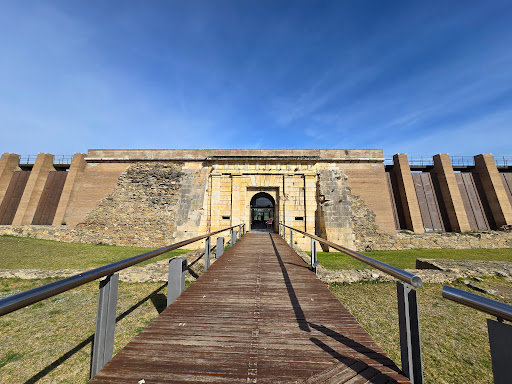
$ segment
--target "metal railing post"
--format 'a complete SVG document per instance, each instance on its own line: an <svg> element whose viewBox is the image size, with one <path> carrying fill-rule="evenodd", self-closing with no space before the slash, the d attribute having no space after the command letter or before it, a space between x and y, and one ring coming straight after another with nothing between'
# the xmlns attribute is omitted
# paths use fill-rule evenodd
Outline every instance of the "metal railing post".
<svg viewBox="0 0 512 384"><path fill-rule="evenodd" d="M397 282L397 290L398 308L401 354L402 370L405 376L410 379L412 384L423 384L423 373L418 312L417 299L417 293L408 283Z"/></svg>
<svg viewBox="0 0 512 384"><path fill-rule="evenodd" d="M186 257L178 257L170 260L169 263L168 284L167 299L167 306L173 303L181 294L185 289L185 273L187 269L187 262Z"/></svg>
<svg viewBox="0 0 512 384"><path fill-rule="evenodd" d="M233 241L234 235L234 231L232 227L230 230L230 241L231 247L234 243L234 239Z"/></svg>
<svg viewBox="0 0 512 384"><path fill-rule="evenodd" d="M466 306L476 309L497 317L497 321L491 319L487 319L488 333L491 356L494 383L499 384L510 383L510 368L512 365L512 356L510 353L510 345L512 345L512 326L503 322L505 320L512 321L512 306L505 303L494 300L472 293L449 286L444 286L442 292L443 297Z"/></svg>
<svg viewBox="0 0 512 384"><path fill-rule="evenodd" d="M210 241L211 237L207 237L205 241L205 247L204 266L204 271L207 271L210 266L210 248L211 250Z"/></svg>
<svg viewBox="0 0 512 384"><path fill-rule="evenodd" d="M289 243L291 248L293 249L293 233L291 227L290 230L290 239Z"/></svg>
<svg viewBox="0 0 512 384"><path fill-rule="evenodd" d="M510 353L510 346L512 342L512 326L504 323L498 318L498 321L487 319L489 341L490 347L492 366L494 381L495 384L505 384L510 382L510 369L512 362L512 357Z"/></svg>
<svg viewBox="0 0 512 384"><path fill-rule="evenodd" d="M318 263L317 258L317 254L316 241L313 239L311 239L311 266L316 275L317 271L317 267Z"/></svg>
<svg viewBox="0 0 512 384"><path fill-rule="evenodd" d="M238 239L236 240L240 240L242 235L242 227L241 225L237 226L239 227L238 234Z"/></svg>
<svg viewBox="0 0 512 384"><path fill-rule="evenodd" d="M235 245L237 241L238 231L234 230L233 229L232 244L233 245Z"/></svg>
<svg viewBox="0 0 512 384"><path fill-rule="evenodd" d="M216 243L216 259L220 258L223 255L224 251L224 237L218 237Z"/></svg>
<svg viewBox="0 0 512 384"><path fill-rule="evenodd" d="M96 320L96 329L94 337L93 347L91 361L91 379L103 368L103 366L112 359L114 346L114 339L116 316L117 299L119 278L119 273L109 275L99 283L98 308Z"/></svg>

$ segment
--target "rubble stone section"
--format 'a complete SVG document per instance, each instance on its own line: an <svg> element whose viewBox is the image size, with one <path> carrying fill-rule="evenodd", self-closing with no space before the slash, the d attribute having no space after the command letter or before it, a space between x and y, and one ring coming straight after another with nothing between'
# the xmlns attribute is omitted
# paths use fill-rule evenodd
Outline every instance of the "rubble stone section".
<svg viewBox="0 0 512 384"><path fill-rule="evenodd" d="M319 172L319 184L318 188L319 192L317 216L317 226L320 230L316 233L321 237L326 238L335 243L344 245L348 248L362 250L366 249L368 239L378 239L382 236L385 240L390 235L380 230L376 222L376 215L360 197L352 193L352 188L347 184L348 178L344 172L335 167L331 169L324 169Z"/></svg>
<svg viewBox="0 0 512 384"><path fill-rule="evenodd" d="M344 245L349 248L354 248L353 220L352 203L353 198L350 198L351 191L346 182L347 178L343 172L336 168L328 168L319 170L318 175L319 198L317 227L320 227L320 236L326 238L335 243Z"/></svg>
<svg viewBox="0 0 512 384"><path fill-rule="evenodd" d="M206 223L207 219L205 202L205 197L207 190L207 168L198 163L185 163L181 168L179 180L180 182L180 187L177 192L178 199L175 201L176 217L175 225L177 231L173 234L173 238L179 240L185 240L192 237L202 235L205 231Z"/></svg>
<svg viewBox="0 0 512 384"><path fill-rule="evenodd" d="M183 163L175 162L138 162L129 166L126 171L122 173L113 192L99 203L97 207L87 216L86 220L75 227L82 231L83 240L122 245L143 245L150 242L152 246L161 246L173 243L175 239L174 235L176 231L176 211L179 199L179 190L181 186L182 171Z"/></svg>

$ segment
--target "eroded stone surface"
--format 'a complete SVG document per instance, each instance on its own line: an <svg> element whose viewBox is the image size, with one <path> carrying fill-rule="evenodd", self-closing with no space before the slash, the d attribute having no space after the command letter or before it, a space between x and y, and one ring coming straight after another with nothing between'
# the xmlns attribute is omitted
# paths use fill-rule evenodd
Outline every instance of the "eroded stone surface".
<svg viewBox="0 0 512 384"><path fill-rule="evenodd" d="M82 230L81 236L87 242L100 242L121 245L145 244L150 242L152 247L173 243L175 238L176 226L179 191L181 185L182 169L183 163L157 162L139 162L129 166L126 171L122 173L113 192L106 198L99 202L98 206L87 217L85 221L77 225L75 229Z"/></svg>

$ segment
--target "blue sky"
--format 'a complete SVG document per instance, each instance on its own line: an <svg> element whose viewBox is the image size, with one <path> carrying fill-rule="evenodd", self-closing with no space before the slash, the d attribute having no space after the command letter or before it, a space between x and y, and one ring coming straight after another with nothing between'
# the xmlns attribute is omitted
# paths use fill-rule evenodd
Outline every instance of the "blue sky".
<svg viewBox="0 0 512 384"><path fill-rule="evenodd" d="M383 148L385 153L472 155L488 151L496 155L512 155L512 2L506 1L284 1L269 0L139 1L3 1L0 5L0 152L71 154L93 148Z"/></svg>

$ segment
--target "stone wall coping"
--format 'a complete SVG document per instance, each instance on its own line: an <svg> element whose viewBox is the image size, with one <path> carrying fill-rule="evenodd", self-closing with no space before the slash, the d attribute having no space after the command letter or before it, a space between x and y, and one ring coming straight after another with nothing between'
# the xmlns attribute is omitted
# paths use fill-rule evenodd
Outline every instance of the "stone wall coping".
<svg viewBox="0 0 512 384"><path fill-rule="evenodd" d="M182 157L132 157L134 158L118 157L107 158L101 157L97 158L93 157L86 157L85 161L89 163L125 163L141 161L152 161L156 162L161 161L213 161L217 160L226 161L256 161L260 160L280 162L281 161L307 161L324 162L347 163L383 163L386 158L372 158L368 157L352 158L331 158L309 157L291 157L286 156L280 157L251 157L247 156L233 157L222 157L217 157L194 158Z"/></svg>
<svg viewBox="0 0 512 384"><path fill-rule="evenodd" d="M340 159L348 159L359 161L362 159L368 159L374 161L384 161L383 149L89 149L87 156L88 161L99 160L103 161L108 160L128 160L132 161L139 160L172 160L181 159L192 160L194 159L203 161L208 158L217 157L238 159L252 157L259 157L267 159L273 157L277 159L288 157L296 158L307 157L314 157L325 160Z"/></svg>

